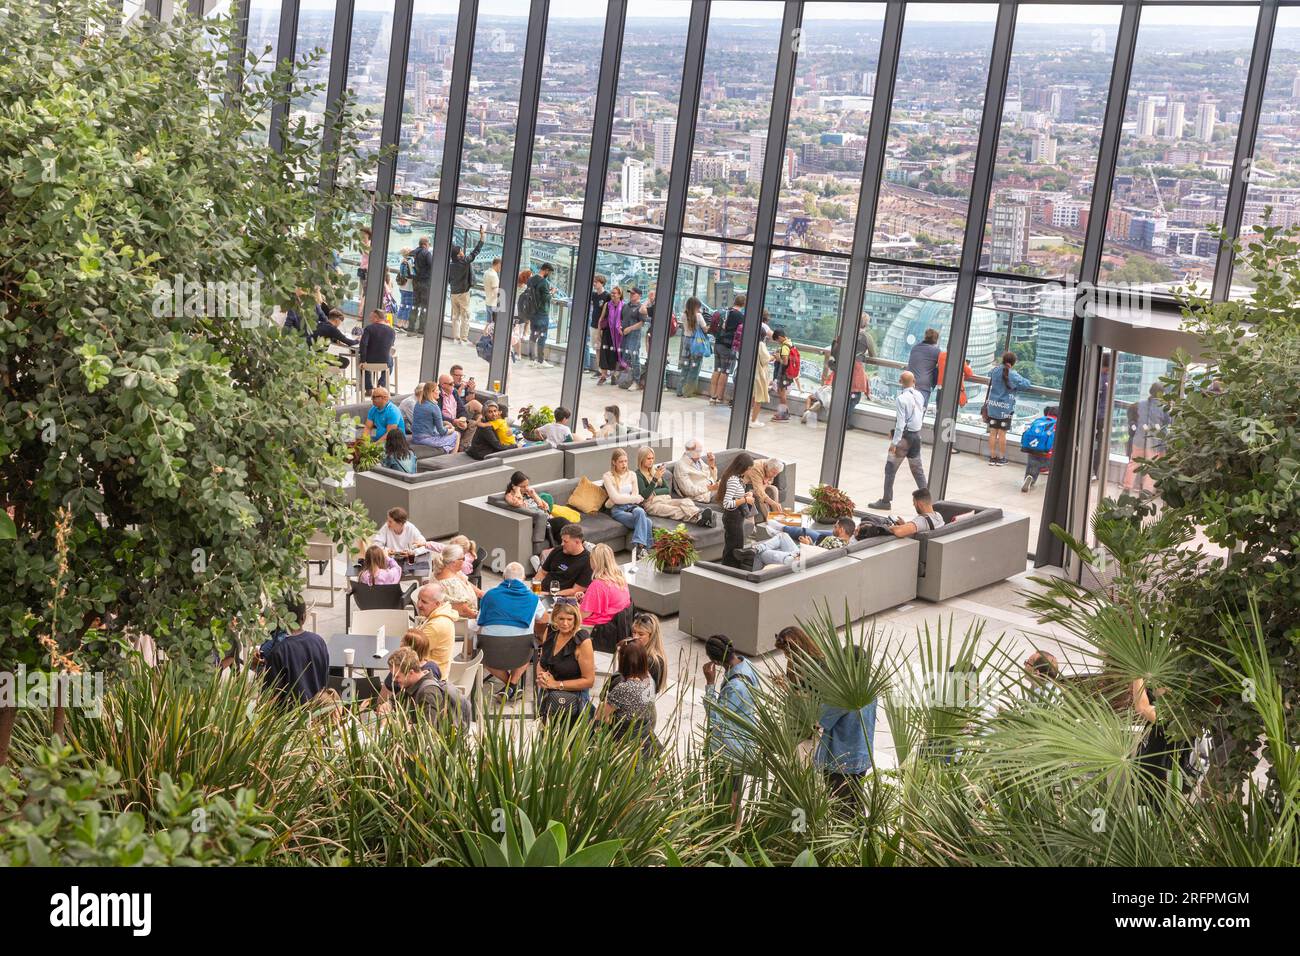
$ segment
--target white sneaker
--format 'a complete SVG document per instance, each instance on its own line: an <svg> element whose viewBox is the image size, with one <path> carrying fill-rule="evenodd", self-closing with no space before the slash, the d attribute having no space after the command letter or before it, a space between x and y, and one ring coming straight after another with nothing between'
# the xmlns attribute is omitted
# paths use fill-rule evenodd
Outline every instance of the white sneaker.
<svg viewBox="0 0 1300 956"><path fill-rule="evenodd" d="M537 368L542 369L552 369L556 367L554 364L545 361L537 362Z"/></svg>
<svg viewBox="0 0 1300 956"><path fill-rule="evenodd" d="M751 428L758 428L765 427L766 423L762 421L753 421L749 424Z"/></svg>

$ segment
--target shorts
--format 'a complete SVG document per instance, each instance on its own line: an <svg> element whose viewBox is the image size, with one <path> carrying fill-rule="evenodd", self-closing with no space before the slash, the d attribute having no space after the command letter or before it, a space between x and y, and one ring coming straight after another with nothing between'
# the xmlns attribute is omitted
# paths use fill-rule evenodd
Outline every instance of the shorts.
<svg viewBox="0 0 1300 956"><path fill-rule="evenodd" d="M715 344L713 356L714 360L714 371L731 373L733 364L733 350L729 347L717 344Z"/></svg>
<svg viewBox="0 0 1300 956"><path fill-rule="evenodd" d="M1002 419L990 418L987 424L990 430L998 430L1009 431L1011 426L1012 419L1008 418Z"/></svg>

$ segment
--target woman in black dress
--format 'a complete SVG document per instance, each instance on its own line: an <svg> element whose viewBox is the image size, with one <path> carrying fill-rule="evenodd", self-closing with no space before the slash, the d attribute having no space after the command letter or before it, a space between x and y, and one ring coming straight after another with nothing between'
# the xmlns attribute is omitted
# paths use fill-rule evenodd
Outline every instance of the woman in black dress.
<svg viewBox="0 0 1300 956"><path fill-rule="evenodd" d="M582 615L576 600L572 598L560 598L551 612L548 630L540 651L537 675L537 685L541 695L539 713L543 720L553 717L572 718L587 711L595 675L594 653L588 631L582 628Z"/></svg>

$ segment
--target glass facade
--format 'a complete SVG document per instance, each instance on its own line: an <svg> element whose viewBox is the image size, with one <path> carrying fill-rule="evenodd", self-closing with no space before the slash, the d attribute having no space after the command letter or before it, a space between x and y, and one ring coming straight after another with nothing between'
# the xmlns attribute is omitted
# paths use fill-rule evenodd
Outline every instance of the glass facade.
<svg viewBox="0 0 1300 956"><path fill-rule="evenodd" d="M565 404L597 426L610 405L626 419L657 411L678 442L698 436L715 449L742 433L751 449L796 460L798 494L821 481L837 482L861 509L880 496L900 374L931 329L946 367L949 340L964 341L963 388L952 423L935 423L940 388L931 387L922 464L948 497L989 502L1044 518L1042 482L1023 494L1019 433L1049 407L1074 417L1098 396L1059 408L1076 357L1074 284L1091 261L1102 284L1131 285L1159 297L1180 284L1212 282L1219 248L1213 229L1247 232L1270 209L1273 223L1290 224L1300 203L1300 6L1279 9L1267 73L1253 56L1260 5L1252 2L1197 5L1145 2L1125 27L1119 3L1023 3L1001 20L995 3L806 3L794 35L783 34L784 2L628 0L617 58L602 57L607 5L552 0L541 19L521 0L480 0L472 36L458 35L454 0L414 0L409 48L391 51L393 0L356 0L344 84L369 115L362 145L378 148L389 58L402 55L406 69L392 230L376 240L393 272L422 235L434 236L434 199L455 204L451 245L471 252L480 242L466 314L446 290L433 289L443 369L458 362L487 385L485 273L518 229L521 273L551 264L555 296L544 322L513 322L504 384L512 407ZM726 337L713 320L761 278L766 326L785 333L801 358L798 373L785 382L778 342L764 335L764 368L752 354L727 373L716 348ZM606 290L638 291L649 321L602 368L600 314L580 272L593 264ZM987 466L988 436L980 411L1006 351L1025 380L1009 425L1010 471ZM1121 354L1109 402L1112 426L1165 361ZM312 77L324 84L334 4L302 0L297 51L323 50ZM536 102L520 102L529 31L544 31ZM522 188L511 189L521 115L537 117ZM1243 169L1233 160L1245 108L1259 108L1253 155ZM1106 474L1122 465L1122 431L1102 425L1097 444ZM662 260L679 264L668 316L652 302ZM458 62L467 94L464 130L446 129ZM697 300L710 352L692 354L688 301ZM458 180L442 184L443 142L463 142ZM1107 143L1115 144L1113 183L1105 196L1093 195ZM737 375L757 381L751 408L729 407ZM836 348L848 336L854 341L847 383L836 386ZM496 306L513 314L519 275L502 276ZM1242 222L1225 221L1230 191L1247 183ZM683 235L665 234L665 213L684 198ZM640 386L650 376L663 387L657 408L644 409ZM892 510L907 513L911 476L902 468ZM685 141L692 152L679 183L672 176L674 150ZM1128 80L1121 104L1108 102L1117 63ZM319 115L324 97L295 100L295 115ZM339 267L350 276L360 265L360 248L341 252ZM651 368L655 334L670 337L663 365ZM604 175L599 208L586 204L587 181ZM781 166L771 196L761 189L765 163ZM783 67L790 81L788 103L772 102ZM271 30L250 16L250 50ZM986 110L985 96L1005 79L1005 96ZM1231 294L1247 289L1252 277L1237 269ZM782 134L785 150L773 161L766 144ZM374 183L374 168L353 172L364 183ZM789 108L785 131L769 128ZM977 235L978 256L963 249Z"/></svg>

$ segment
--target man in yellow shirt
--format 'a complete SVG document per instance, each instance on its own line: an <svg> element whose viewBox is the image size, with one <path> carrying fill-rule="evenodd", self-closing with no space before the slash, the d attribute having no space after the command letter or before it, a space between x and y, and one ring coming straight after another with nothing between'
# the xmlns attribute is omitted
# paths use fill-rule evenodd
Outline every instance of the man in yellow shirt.
<svg viewBox="0 0 1300 956"><path fill-rule="evenodd" d="M417 594L416 607L422 621L415 627L428 637L430 645L430 658L438 667L443 680L448 677L455 644L455 623L460 617L445 599L442 587L437 581L431 581L420 588Z"/></svg>

